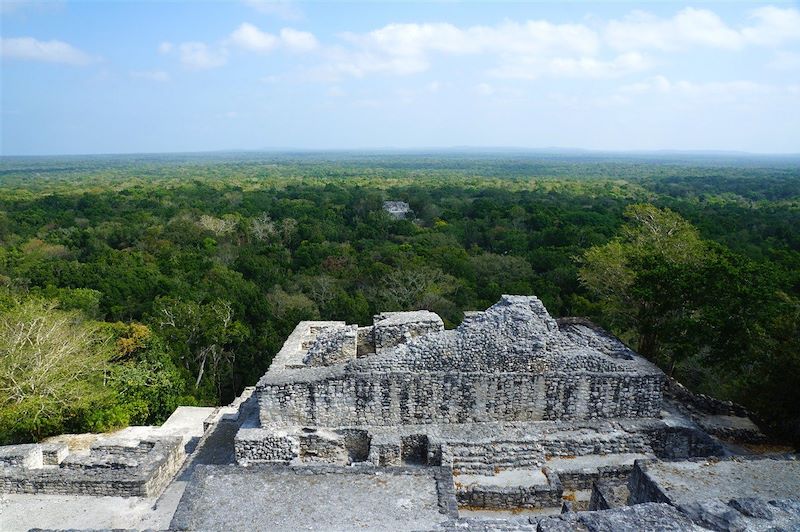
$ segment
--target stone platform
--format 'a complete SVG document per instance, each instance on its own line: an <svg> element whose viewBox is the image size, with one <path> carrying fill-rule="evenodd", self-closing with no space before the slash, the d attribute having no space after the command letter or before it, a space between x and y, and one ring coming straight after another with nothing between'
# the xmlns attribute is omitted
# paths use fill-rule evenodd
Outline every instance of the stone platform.
<svg viewBox="0 0 800 532"><path fill-rule="evenodd" d="M199 466L192 481L183 496L169 528L176 530L214 530L230 532L260 530L285 531L310 530L376 530L398 531L427 530L457 516L450 471L444 468L340 468L334 467L300 468L261 465L245 468L234 466Z"/></svg>
<svg viewBox="0 0 800 532"><path fill-rule="evenodd" d="M439 317L428 311L380 313L367 327L327 321L301 322L275 357L267 374L233 404L213 411L182 410L161 427L130 427L110 438L75 436L44 444L0 449L0 474L28 486L46 471L56 475L50 484L58 486L66 475L128 475L155 462L157 444L189 455L177 475L156 476L166 488L159 496L104 497L92 488L76 484L77 495L15 494L0 498L0 530L26 530L32 526L84 529L110 528L229 531L244 530L559 530L800 530L800 471L794 456L747 457L745 443L764 439L742 407L689 392L611 335L587 321L575 318L553 319L535 296L505 296L487 311L466 313L461 327L447 331Z"/></svg>
<svg viewBox="0 0 800 532"><path fill-rule="evenodd" d="M298 466L345 465L448 467L456 476L457 500L467 509L560 508L563 496L587 506L593 482L607 480L626 482L636 459L651 457L671 458L722 455L725 448L685 414L665 412L663 392L666 375L611 335L583 319L554 320L536 297L505 296L486 311L467 313L460 327L446 331L440 317L428 311L380 313L369 327L321 321L299 323L256 386L259 415L244 422L235 439L236 459L241 466L262 463Z"/></svg>
<svg viewBox="0 0 800 532"><path fill-rule="evenodd" d="M800 460L794 455L783 456L749 457L733 457L722 459L695 459L679 461L665 461L647 460L637 461L631 480L630 486L632 503L649 502L664 502L678 506L702 499L717 499L726 500L751 497L755 494L766 501L800 497Z"/></svg>

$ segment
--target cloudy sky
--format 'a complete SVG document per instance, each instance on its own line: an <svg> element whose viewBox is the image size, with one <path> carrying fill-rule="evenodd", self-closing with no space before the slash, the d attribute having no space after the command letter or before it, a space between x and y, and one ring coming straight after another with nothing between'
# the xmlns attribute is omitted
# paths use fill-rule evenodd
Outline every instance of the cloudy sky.
<svg viewBox="0 0 800 532"><path fill-rule="evenodd" d="M367 2L157 1L4 2L2 8L2 147L3 155L38 154L155 152L280 148L329 149L442 147L568 147L607 150L734 150L777 153L800 152L800 7L797 2L750 3L518 2Z"/></svg>

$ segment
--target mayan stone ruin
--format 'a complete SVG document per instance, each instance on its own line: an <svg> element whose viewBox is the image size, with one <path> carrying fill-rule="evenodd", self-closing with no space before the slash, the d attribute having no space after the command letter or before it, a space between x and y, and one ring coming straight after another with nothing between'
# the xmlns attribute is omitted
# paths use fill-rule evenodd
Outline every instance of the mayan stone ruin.
<svg viewBox="0 0 800 532"><path fill-rule="evenodd" d="M384 211L392 218L396 220L400 220L405 219L410 216L413 212L410 207L409 203L402 201L385 201L382 206Z"/></svg>
<svg viewBox="0 0 800 532"><path fill-rule="evenodd" d="M795 454L755 453L764 436L740 406L693 394L613 336L584 319L553 319L537 297L506 295L486 311L467 312L458 328L447 330L439 316L426 310L380 313L369 326L333 321L305 321L298 324L260 381L231 406L202 412L202 424L176 421L168 428L127 428L129 439L111 436L97 440L87 451L71 452L64 444L50 443L0 448L0 490L14 495L20 507L48 494L139 498L163 512L159 522L139 517L48 528L113 528L171 530L777 530L800 530L800 465Z"/></svg>

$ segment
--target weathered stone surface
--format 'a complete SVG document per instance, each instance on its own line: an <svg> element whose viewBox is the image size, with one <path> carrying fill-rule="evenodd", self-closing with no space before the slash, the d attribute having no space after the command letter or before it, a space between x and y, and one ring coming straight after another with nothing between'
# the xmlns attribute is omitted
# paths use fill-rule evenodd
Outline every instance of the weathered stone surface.
<svg viewBox="0 0 800 532"><path fill-rule="evenodd" d="M466 507L505 509L561 507L563 490L585 490L585 508L593 482L604 480L626 481L636 458L723 454L720 445L690 422L661 419L663 373L612 336L584 320L554 320L535 296L505 296L484 312L469 312L457 330L445 330L441 318L428 311L380 313L369 327L347 326L340 322L300 322L256 387L260 418L255 423L243 425L235 440L238 464L267 463L301 465L369 463L378 466L421 465L450 467L457 476L457 500ZM348 331L347 355L342 357L342 331ZM538 476L547 480L537 484L523 479Z"/></svg>
<svg viewBox="0 0 800 532"><path fill-rule="evenodd" d="M800 500L777 500L769 501L755 497L751 497L744 499L735 499L727 502L717 499L707 499L687 503L679 506L679 510L690 518L696 524L710 530L720 531L783 530L800 530Z"/></svg>
<svg viewBox="0 0 800 532"><path fill-rule="evenodd" d="M720 459L729 449L706 431L728 436L754 426L735 405L689 394L677 386L664 400L665 375L611 335L583 319L553 319L536 297L505 296L484 312L468 312L459 328L445 331L441 318L427 311L381 313L365 328L334 321L300 322L252 393L206 417L198 455L171 486L174 508L184 483L189 482L170 528L182 530L376 530L694 530L800 530L800 501L792 499L800 488L797 460L790 457ZM74 489L84 493L142 494L142 487L170 482L169 466L153 470L153 464L166 464L163 442L144 427L132 427L94 443L88 455L64 455L63 445L0 449L0 483L10 480L17 490ZM175 436L181 448L191 446L180 422L166 436Z"/></svg>
<svg viewBox="0 0 800 532"><path fill-rule="evenodd" d="M506 296L485 312L474 314L454 331L441 330L441 319L429 312L384 314L378 316L372 330L377 353L321 368L302 364L308 353L306 343L297 340L315 327L303 321L257 386L263 425L282 424L341 426L573 419L592 419L622 417L656 417L660 412L664 374L640 357L611 356L591 346L586 335L565 335L536 297Z"/></svg>
<svg viewBox="0 0 800 532"><path fill-rule="evenodd" d="M800 460L795 456L736 457L721 459L693 459L682 461L637 461L631 476L630 487L632 503L651 502L667 502L677 506L712 499L725 501L756 496L763 500L796 498L800 491Z"/></svg>
<svg viewBox="0 0 800 532"><path fill-rule="evenodd" d="M577 522L591 532L643 532L650 531L655 532L701 530L684 515L674 508L668 505L651 503L598 512L579 512Z"/></svg>
<svg viewBox="0 0 800 532"><path fill-rule="evenodd" d="M185 456L181 437L131 442L110 439L97 442L88 454L69 454L57 464L44 466L42 459L42 445L26 446L32 449L36 459L18 463L11 467L0 468L0 493L86 494L106 496L143 497L156 495L162 491L180 466ZM4 447L2 452L10 454L9 447ZM59 449L56 454L64 451Z"/></svg>
<svg viewBox="0 0 800 532"><path fill-rule="evenodd" d="M732 499L728 504L734 509L745 516L769 520L773 519L774 515L769 503L765 500L753 497L744 497L742 498Z"/></svg>
<svg viewBox="0 0 800 532"><path fill-rule="evenodd" d="M247 468L232 466L203 466L198 468L177 509L170 528L180 530L250 531L261 530L425 530L456 517L455 501L452 489L452 478L447 470L442 468L300 468L273 466L254 466Z"/></svg>
<svg viewBox="0 0 800 532"><path fill-rule="evenodd" d="M397 219L404 219L411 214L411 210L409 205L407 202L399 201L385 201L383 204L383 210L389 214L392 218Z"/></svg>
<svg viewBox="0 0 800 532"><path fill-rule="evenodd" d="M69 453L69 447L64 443L46 443L41 445L43 458L43 465L59 465Z"/></svg>
<svg viewBox="0 0 800 532"><path fill-rule="evenodd" d="M740 532L747 529L746 523L740 514L729 506L720 501L712 500L699 501L685 504L679 506L679 510L686 515L695 523L707 529L722 532L728 531L735 532Z"/></svg>
<svg viewBox="0 0 800 532"><path fill-rule="evenodd" d="M357 326L353 325L330 326L319 332L307 352L303 360L304 364L311 366L326 366L344 362L356 358L357 348Z"/></svg>
<svg viewBox="0 0 800 532"><path fill-rule="evenodd" d="M626 482L623 483L618 480L602 480L593 483L591 496L588 508L590 511L611 509L626 506L629 494L629 490Z"/></svg>
<svg viewBox="0 0 800 532"><path fill-rule="evenodd" d="M42 446L37 444L23 444L19 445L4 446L0 447L0 467L7 468L15 467L20 468L28 468L30 469L43 467L43 459Z"/></svg>

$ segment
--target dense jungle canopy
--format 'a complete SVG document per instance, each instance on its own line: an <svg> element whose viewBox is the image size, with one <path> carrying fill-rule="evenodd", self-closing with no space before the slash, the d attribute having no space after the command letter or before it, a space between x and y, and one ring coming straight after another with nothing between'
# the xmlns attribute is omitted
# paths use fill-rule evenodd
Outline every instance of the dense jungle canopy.
<svg viewBox="0 0 800 532"><path fill-rule="evenodd" d="M378 311L426 308L440 314L449 328L459 324L464 310L487 308L504 293L537 294L554 316L586 316L606 327L695 391L737 401L752 409L777 439L800 440L800 160L789 157L758 158L733 155L508 153L240 153L28 158L6 157L0 160L0 443L30 441L58 432L96 430L163 421L178 404L224 404L262 375L289 332L302 319L333 319L366 324ZM381 209L384 200L408 201L415 215L407 220L394 220Z"/></svg>

